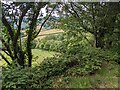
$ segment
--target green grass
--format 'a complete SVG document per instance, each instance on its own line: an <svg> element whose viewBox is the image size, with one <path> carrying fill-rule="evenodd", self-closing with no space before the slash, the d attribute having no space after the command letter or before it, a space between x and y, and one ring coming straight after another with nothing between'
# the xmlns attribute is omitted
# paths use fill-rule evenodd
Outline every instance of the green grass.
<svg viewBox="0 0 120 90"><path fill-rule="evenodd" d="M98 71L95 75L89 76L90 75L82 77L81 76L73 77L69 76L65 77L62 76L58 77L54 80L53 87L62 88L95 88L93 89L98 88L118 88L118 78L119 80L118 73L119 75L118 70L118 69L120 66L114 63L106 63L102 66L101 70Z"/></svg>
<svg viewBox="0 0 120 90"><path fill-rule="evenodd" d="M57 52L46 51L38 49L34 49L32 50L33 56L33 65L40 64L45 58L49 57L53 57L56 53Z"/></svg>
<svg viewBox="0 0 120 90"><path fill-rule="evenodd" d="M56 54L56 52L44 51L45 50L36 49L32 49L33 57L33 64L32 62L33 66L34 66L41 63L45 58L50 57L51 57ZM7 65L5 61L2 59L0 59L0 66L4 66ZM9 57L5 54L4 53L5 57L7 57L7 58Z"/></svg>

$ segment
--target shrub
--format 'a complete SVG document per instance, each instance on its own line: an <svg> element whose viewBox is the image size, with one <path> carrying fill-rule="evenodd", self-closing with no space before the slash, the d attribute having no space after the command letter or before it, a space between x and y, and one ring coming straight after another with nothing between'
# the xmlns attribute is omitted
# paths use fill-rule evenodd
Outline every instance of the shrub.
<svg viewBox="0 0 120 90"><path fill-rule="evenodd" d="M55 57L47 58L39 65L41 66L37 66L33 68L26 68L22 69L21 67L14 67L3 69L3 88L47 88L51 87L53 81L52 81L54 77L59 76L69 76L67 75L74 76L82 76L94 74L98 71L97 70L101 69L102 64L103 62L111 59L112 60L118 60L117 55L114 55L114 53L90 47L88 48L81 48L78 53L74 54L70 54L66 53L63 55L56 55Z"/></svg>
<svg viewBox="0 0 120 90"><path fill-rule="evenodd" d="M40 42L40 44L39 48L42 49L47 50L60 52L64 52L65 51L64 47L65 49L65 46L63 42L64 41L51 40L44 40Z"/></svg>
<svg viewBox="0 0 120 90"><path fill-rule="evenodd" d="M45 38L40 41L39 49L40 48L41 49L53 51L61 52L65 52L66 50L66 45L64 41L65 38L63 33L59 33L61 34L53 35L49 35L45 37Z"/></svg>
<svg viewBox="0 0 120 90"><path fill-rule="evenodd" d="M49 50L50 46L51 43L48 41L47 40L44 44L43 50L44 49L45 50Z"/></svg>
<svg viewBox="0 0 120 90"><path fill-rule="evenodd" d="M40 44L38 48L43 49L44 49L44 46L46 42L46 40L43 40L38 43Z"/></svg>
<svg viewBox="0 0 120 90"><path fill-rule="evenodd" d="M51 43L52 43L50 47L50 50L53 51L61 51L62 45L63 44L62 41L58 41L52 40Z"/></svg>
<svg viewBox="0 0 120 90"><path fill-rule="evenodd" d="M64 40L64 34L62 33L58 33L60 34L55 34L49 35L44 38L44 40L58 40L59 41Z"/></svg>
<svg viewBox="0 0 120 90"><path fill-rule="evenodd" d="M47 79L46 76L48 75L46 75L47 73L42 70L41 72L40 69L38 66L34 68L24 68L24 69L20 67L8 68L3 70L3 74L2 81L3 79L2 88L5 89L17 89L17 88L21 90L21 89L24 90L26 88L47 88L51 86L49 85L53 82L52 81L51 79Z"/></svg>
<svg viewBox="0 0 120 90"><path fill-rule="evenodd" d="M31 46L32 50L33 48L34 50L39 42L37 40L33 40L35 41L32 41Z"/></svg>
<svg viewBox="0 0 120 90"><path fill-rule="evenodd" d="M120 61L120 55L116 52L109 50L105 50L103 53L105 56L108 62L109 61L114 61L118 63L119 65Z"/></svg>
<svg viewBox="0 0 120 90"><path fill-rule="evenodd" d="M80 47L82 48L77 48L77 52L75 52L74 55L72 51L68 53L69 52L64 53L64 55L57 56L50 58L48 58L42 62L41 67L42 69L48 73L47 76L49 73L49 76L53 76L57 74L63 74L66 70L66 75L85 75L92 74L96 73L97 70L101 69L101 65L106 61L111 60L117 60L117 58L112 52L110 56L109 53L109 52L103 50L98 48L89 47L85 48L86 47ZM113 56L115 57L110 57ZM75 49L74 47L73 49Z"/></svg>
<svg viewBox="0 0 120 90"><path fill-rule="evenodd" d="M66 75L79 75L77 74L82 75L92 74L96 73L97 70L101 69L102 62L105 60L106 60L106 58L102 53L102 51L98 49L93 49L92 51L89 47L88 51L87 49L79 51L79 53L72 55L74 54L70 54L66 53L63 55L57 56L52 58L48 58L42 62L41 67L41 68L45 68L43 69L49 73L50 72L51 72L50 76L53 76L57 74L61 74L65 72L66 70Z"/></svg>
<svg viewBox="0 0 120 90"><path fill-rule="evenodd" d="M30 69L26 68L28 69L22 69L19 67L20 68L15 67L17 68L7 68L7 69L3 71L3 88L27 88L25 87L30 88L29 85L29 79L30 81L33 76L32 74L34 73L31 73Z"/></svg>
<svg viewBox="0 0 120 90"><path fill-rule="evenodd" d="M67 75L79 75L77 74L82 75L92 74L96 73L97 70L101 69L101 67L102 63L109 60L113 60L116 59L116 60L118 59L114 57L114 59L109 57L110 55L108 54L110 53L98 48L88 47L87 48L83 47L84 48L80 47L82 48L77 48L77 51L75 52L70 51L72 50L71 48L69 52L66 53L68 54L72 57L74 57L78 58L80 65L80 66L73 67L65 73L69 74ZM76 49L76 47L72 49L74 50L72 51L76 51L73 49ZM111 52L112 56L114 56L113 53L112 54Z"/></svg>
<svg viewBox="0 0 120 90"><path fill-rule="evenodd" d="M56 35L49 35L47 36L42 40L56 40Z"/></svg>

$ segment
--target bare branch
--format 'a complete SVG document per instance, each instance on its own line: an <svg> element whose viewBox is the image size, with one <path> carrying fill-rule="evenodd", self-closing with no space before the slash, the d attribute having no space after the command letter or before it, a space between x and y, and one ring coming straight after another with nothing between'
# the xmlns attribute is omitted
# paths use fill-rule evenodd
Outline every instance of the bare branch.
<svg viewBox="0 0 120 90"><path fill-rule="evenodd" d="M6 27L12 40L13 42L14 40L14 34L12 29L10 25L6 19L4 15L2 15L2 22Z"/></svg>
<svg viewBox="0 0 120 90"><path fill-rule="evenodd" d="M20 35L21 26L23 18L26 14L28 10L29 10L31 5L29 3L26 8L26 9L23 10L22 14L19 19L18 29L16 35L14 42L17 43L17 40Z"/></svg>
<svg viewBox="0 0 120 90"><path fill-rule="evenodd" d="M74 16L74 13L71 12L66 4L65 5L65 6L69 13Z"/></svg>
<svg viewBox="0 0 120 90"><path fill-rule="evenodd" d="M72 8L72 9L76 15L77 16L76 19L78 19L79 23L80 24L81 24L80 19L80 17L76 10L74 8L72 2L70 4ZM80 34L92 45L90 41L89 41L85 35L84 36L80 30ZM86 29L86 26L85 28L82 22L82 26Z"/></svg>
<svg viewBox="0 0 120 90"><path fill-rule="evenodd" d="M12 53L9 46L5 41L4 39L0 38L1 42L2 40L2 45L3 43L6 49L9 53L9 54L12 58Z"/></svg>
<svg viewBox="0 0 120 90"><path fill-rule="evenodd" d="M44 25L51 15L56 6L51 10L51 11L49 15L48 16L41 25L40 29L39 30L35 36L34 36L33 40L36 38L42 29L43 25Z"/></svg>
<svg viewBox="0 0 120 90"><path fill-rule="evenodd" d="M74 8L72 2L70 4L72 8L72 9L78 18L79 18L79 15Z"/></svg>

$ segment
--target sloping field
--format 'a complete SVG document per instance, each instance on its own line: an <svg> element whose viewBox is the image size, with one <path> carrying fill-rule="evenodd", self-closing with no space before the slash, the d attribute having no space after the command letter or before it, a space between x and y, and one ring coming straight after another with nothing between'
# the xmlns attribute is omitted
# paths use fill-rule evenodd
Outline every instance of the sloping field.
<svg viewBox="0 0 120 90"><path fill-rule="evenodd" d="M47 30L41 31L39 35L43 35L50 34L59 33L63 32L63 30L57 29L50 29L52 30Z"/></svg>
<svg viewBox="0 0 120 90"><path fill-rule="evenodd" d="M52 29L48 30L42 30L39 34L36 39L41 39L48 35L54 34L63 33L64 31L60 29ZM22 31L24 34L26 38L25 30ZM37 26L37 29L41 28L39 27L41 26Z"/></svg>
<svg viewBox="0 0 120 90"><path fill-rule="evenodd" d="M53 29L49 30L45 30L41 31L36 39L41 39L48 35L54 34L63 33L65 31L58 29Z"/></svg>

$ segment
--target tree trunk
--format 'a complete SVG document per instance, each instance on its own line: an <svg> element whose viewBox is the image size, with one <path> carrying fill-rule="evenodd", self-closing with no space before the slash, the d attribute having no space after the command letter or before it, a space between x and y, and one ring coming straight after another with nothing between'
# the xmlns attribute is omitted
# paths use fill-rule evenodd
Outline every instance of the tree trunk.
<svg viewBox="0 0 120 90"><path fill-rule="evenodd" d="M27 44L27 48L28 60L28 67L31 67L32 65L32 57L31 44L32 34L32 30L29 30L28 35Z"/></svg>
<svg viewBox="0 0 120 90"><path fill-rule="evenodd" d="M96 47L97 48L104 48L104 35L105 33L104 32L99 30L99 32L95 34Z"/></svg>

